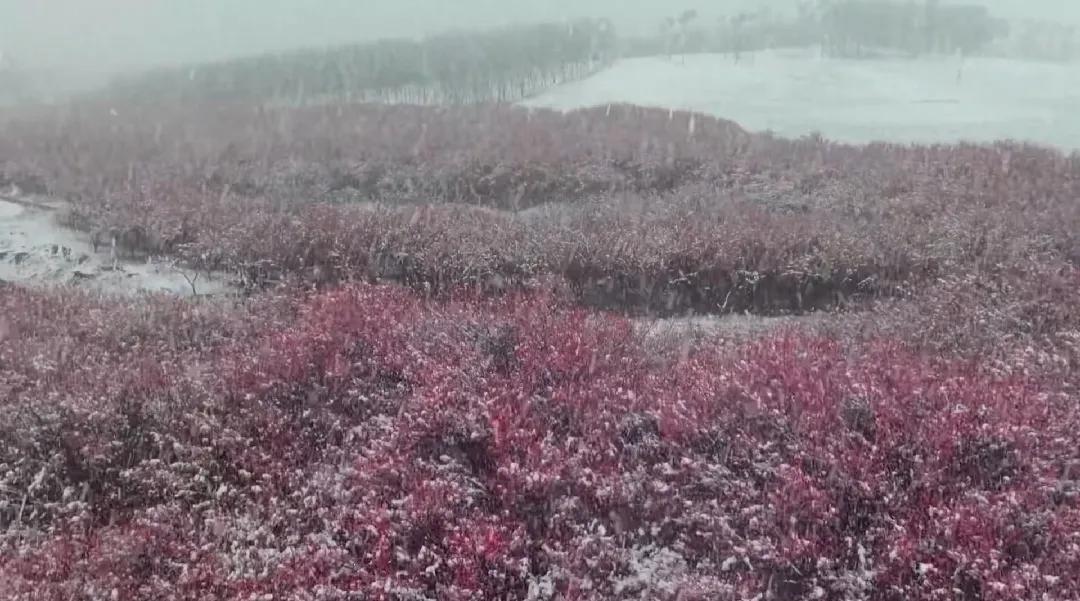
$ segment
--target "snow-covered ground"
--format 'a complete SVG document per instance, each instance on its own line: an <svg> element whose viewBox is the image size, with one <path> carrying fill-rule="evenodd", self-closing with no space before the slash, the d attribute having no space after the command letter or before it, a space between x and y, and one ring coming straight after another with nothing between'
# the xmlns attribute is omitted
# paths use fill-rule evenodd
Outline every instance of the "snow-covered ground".
<svg viewBox="0 0 1080 601"><path fill-rule="evenodd" d="M831 139L853 142L883 140L905 142L989 141L1008 138L1080 150L1080 65L1033 62L1007 59L943 57L912 59L843 60L822 58L816 50L777 50L744 55L737 64L731 55L712 54L626 59L587 79L558 87L522 103L528 106L568 109L622 102L702 112L733 120L754 131L770 130L781 136L800 136L817 131Z"/></svg>
<svg viewBox="0 0 1080 601"><path fill-rule="evenodd" d="M0 197L0 281L32 285L72 284L108 293L129 294L141 292L160 292L181 295L224 295L234 291L222 276L207 278L205 273L196 277L195 272L163 261L127 261L114 259L111 249L98 248L96 252L87 236L60 226L55 218L62 205L48 199Z"/></svg>

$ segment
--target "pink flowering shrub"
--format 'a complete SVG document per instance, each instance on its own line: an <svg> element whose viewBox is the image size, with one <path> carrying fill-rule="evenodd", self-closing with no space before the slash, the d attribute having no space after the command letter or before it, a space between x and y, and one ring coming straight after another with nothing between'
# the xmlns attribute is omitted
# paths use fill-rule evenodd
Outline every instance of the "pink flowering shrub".
<svg viewBox="0 0 1080 601"><path fill-rule="evenodd" d="M0 448L0 597L7 599L136 598L171 599L436 599L744 599L1021 599L1066 598L1080 586L1077 406L1029 377L989 377L972 365L926 358L890 341L853 349L840 341L791 331L730 350L705 345L660 367L626 319L567 307L541 294L434 304L392 287L354 285L305 298L266 300L261 308L229 308L158 299L117 306L87 296L0 291L10 332L0 344L6 418Z"/></svg>

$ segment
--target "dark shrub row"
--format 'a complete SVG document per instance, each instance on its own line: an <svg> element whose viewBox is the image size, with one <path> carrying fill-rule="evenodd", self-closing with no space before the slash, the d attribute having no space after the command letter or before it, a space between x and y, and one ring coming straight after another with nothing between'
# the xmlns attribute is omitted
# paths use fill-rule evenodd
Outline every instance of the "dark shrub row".
<svg viewBox="0 0 1080 601"><path fill-rule="evenodd" d="M568 281L580 299L597 307L664 313L746 311L769 314L838 307L865 296L903 296L939 277L983 271L990 276L1023 264L1078 260L1080 161L1055 151L1014 144L913 147L879 144L855 148L814 137L788 141L747 133L731 123L694 114L616 105L563 114L506 107L435 108L346 106L270 110L221 104L193 109L127 106L114 115L84 104L67 111L11 118L0 141L2 171L72 199L72 224L120 232L144 254L175 254L201 268L231 270L255 287L286 279L327 283L378 278L396 280L433 293L466 285L501 291L518 288L539 276L553 275Z"/></svg>

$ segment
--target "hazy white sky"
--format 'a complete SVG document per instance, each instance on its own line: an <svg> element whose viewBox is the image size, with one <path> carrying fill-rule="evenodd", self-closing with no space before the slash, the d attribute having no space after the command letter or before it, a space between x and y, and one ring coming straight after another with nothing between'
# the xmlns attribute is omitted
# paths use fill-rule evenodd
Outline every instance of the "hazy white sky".
<svg viewBox="0 0 1080 601"><path fill-rule="evenodd" d="M263 51L398 36L414 36L450 28L494 26L507 23L591 16L610 16L622 31L652 29L664 15L694 7L706 15L728 13L749 6L773 5L792 6L796 0L535 0L0 0L0 50L23 66L98 74L120 68L208 59ZM1080 0L982 0L1010 18L1025 15L1080 20Z"/></svg>

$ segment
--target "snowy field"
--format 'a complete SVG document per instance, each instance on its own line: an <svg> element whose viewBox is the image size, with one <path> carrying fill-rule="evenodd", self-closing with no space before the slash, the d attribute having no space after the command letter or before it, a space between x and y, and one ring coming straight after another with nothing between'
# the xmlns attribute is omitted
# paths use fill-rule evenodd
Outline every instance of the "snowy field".
<svg viewBox="0 0 1080 601"><path fill-rule="evenodd" d="M731 55L696 55L626 59L587 79L561 86L522 103L531 106L567 109L621 102L698 111L730 119L753 131L770 130L781 136L800 136L817 131L831 139L852 142L883 140L905 142L990 141L1009 138L1068 148L1080 150L1080 65L1044 63L1005 59L948 57L917 59L846 60L821 58L817 51L786 50L753 53L736 63Z"/></svg>

